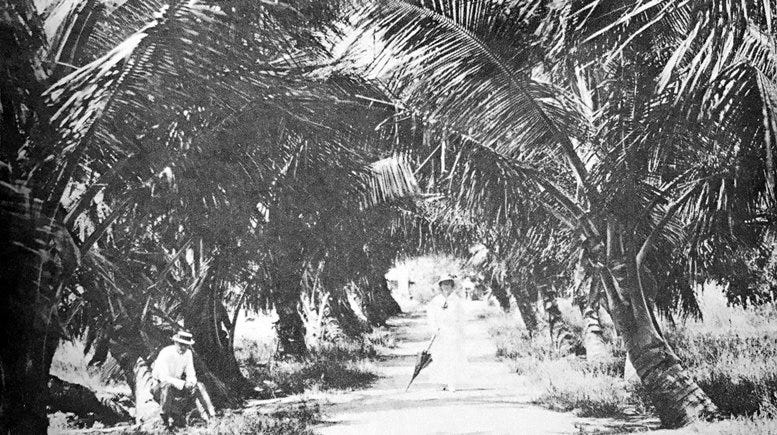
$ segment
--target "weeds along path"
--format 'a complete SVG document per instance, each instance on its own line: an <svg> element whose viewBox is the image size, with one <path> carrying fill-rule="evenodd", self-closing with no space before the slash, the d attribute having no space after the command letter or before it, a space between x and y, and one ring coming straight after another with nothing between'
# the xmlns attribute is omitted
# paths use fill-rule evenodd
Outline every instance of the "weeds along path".
<svg viewBox="0 0 777 435"><path fill-rule="evenodd" d="M628 422L605 419L580 418L571 413L554 412L530 403L537 391L529 391L522 377L510 372L508 365L495 359L495 348L488 334L488 316L494 309L481 302L472 302L467 309L466 337L469 363L465 383L455 392L442 391L440 386L429 379L428 369L422 372L407 392L404 391L412 373L417 354L425 348L432 334L422 311L411 312L390 320L389 324L396 335L396 347L387 351L376 365L380 378L370 389L331 395L322 406L325 422L315 427L313 432L321 435L348 434L475 434L486 433L509 434L564 434L593 432L602 433L621 433L628 430Z"/></svg>

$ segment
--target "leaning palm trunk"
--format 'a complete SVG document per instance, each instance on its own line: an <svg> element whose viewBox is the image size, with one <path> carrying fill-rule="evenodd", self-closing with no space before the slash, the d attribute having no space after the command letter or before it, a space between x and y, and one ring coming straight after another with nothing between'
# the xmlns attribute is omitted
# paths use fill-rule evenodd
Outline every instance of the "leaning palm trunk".
<svg viewBox="0 0 777 435"><path fill-rule="evenodd" d="M664 427L680 427L700 419L708 419L717 415L717 408L689 375L678 358L657 330L644 295L633 261L629 273L620 273L617 278L608 268L600 274L601 281L607 294L613 320L617 329L622 337L630 359L640 378L650 395ZM624 272L622 266L618 272Z"/></svg>
<svg viewBox="0 0 777 435"><path fill-rule="evenodd" d="M538 322L534 303L527 287L528 283L521 283L513 282L510 287L511 292L516 302L517 307L521 316L525 326L530 335L533 335L537 330Z"/></svg>
<svg viewBox="0 0 777 435"><path fill-rule="evenodd" d="M232 348L229 333L231 326L228 315L221 301L223 283L213 279L209 285L204 285L192 298L190 308L185 317L184 323L191 331L195 339L195 351L202 363L197 373L202 373L201 379L211 392L218 405L230 405L235 403L235 399L243 394L249 386L249 382L242 374ZM221 392L226 389L230 392L226 394Z"/></svg>
<svg viewBox="0 0 777 435"><path fill-rule="evenodd" d="M510 307L509 295L505 287L500 280L496 279L492 279L490 286L491 291L491 295L496 299L503 311L509 311Z"/></svg>

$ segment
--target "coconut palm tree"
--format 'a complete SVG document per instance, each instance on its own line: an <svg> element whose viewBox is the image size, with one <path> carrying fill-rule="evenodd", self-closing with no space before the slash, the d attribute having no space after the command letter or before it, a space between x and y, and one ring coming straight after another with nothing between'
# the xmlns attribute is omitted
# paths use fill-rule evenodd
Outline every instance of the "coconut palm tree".
<svg viewBox="0 0 777 435"><path fill-rule="evenodd" d="M60 332L54 327L60 319L74 331L88 331L99 363L109 348L128 374L138 368L181 320L197 332L199 342L223 350L218 329L199 327L203 319L217 320L228 276L249 261L234 264L226 253L245 245L247 256L275 247L266 240L265 210L283 217L278 197L300 211L306 200L329 188L332 203L355 213L358 204L372 204L412 192L412 182L396 164L376 173L352 143L370 143L367 137L331 108L334 100L342 113L349 110L363 120L370 107L349 102L353 84L344 78L311 75L324 52L308 34L282 37L299 24L300 11L253 4L236 5L229 15L219 5L197 2L160 2L130 1L112 12L85 10L105 15L82 26L75 44L65 35L70 61L84 63L45 91L34 75L38 47L23 38L41 34L14 28L14 22L40 24L32 3L13 4L21 19L3 23L15 45L24 47L21 66L29 67L28 82L13 82L19 78L7 74L3 92L18 110L4 112L11 132L20 138L3 158L25 149L27 136L32 140L19 173L33 189L3 190L18 203L33 202L34 207L2 209L20 230L7 240L8 256L18 255L16 246L31 248L32 256L11 280L18 281L22 299L45 294L28 308L46 314L25 316L37 325L17 324L33 337L21 341L39 354L17 353L4 362L3 427L40 432L45 426L44 381ZM241 379L232 354L202 346L198 348L214 383ZM291 215L296 222L331 210L313 208L323 203L309 201L305 213ZM303 18L313 33L323 10L313 8ZM283 291L296 301L300 294L291 288ZM21 281L40 275L42 280L25 284ZM7 308L17 305L12 293ZM199 247L189 260L192 244ZM250 128L237 128L248 121Z"/></svg>
<svg viewBox="0 0 777 435"><path fill-rule="evenodd" d="M79 264L80 258L70 236L59 223L50 206L41 200L39 186L26 179L30 164L24 157L31 135L41 139L51 138L52 131L47 121L52 114L42 98L50 72L44 62L49 46L43 26L31 2L4 1L0 6L3 11L0 27L2 43L2 59L0 63L0 109L1 118L0 136L0 182L0 214L3 226L0 254L4 265L0 277L6 285L2 301L4 326L0 335L0 345L4 350L0 359L2 382L0 389L0 427L11 432L43 433L48 423L45 411L49 364L62 329L56 318L56 305L62 294L59 284L62 276L67 275Z"/></svg>
<svg viewBox="0 0 777 435"><path fill-rule="evenodd" d="M484 209L506 203L503 192L519 188L536 193L531 198L566 226L584 260L604 290L615 325L643 382L651 393L664 426L676 426L715 413L715 406L691 379L662 336L656 320L651 295L672 289L659 287L669 271L659 253L666 247L685 248L695 268L685 275L685 286L704 276L698 256L715 250L716 240L755 241L771 207L772 115L773 42L768 35L772 7L735 5L731 2L646 2L608 7L600 2L552 2L386 1L367 6L352 22L364 38L352 38L348 52L362 55L345 59L366 76L382 81L406 108L481 151L491 167L491 178L475 165L453 167L476 182L466 191ZM509 204L496 209L509 217ZM369 63L359 60L371 54Z"/></svg>

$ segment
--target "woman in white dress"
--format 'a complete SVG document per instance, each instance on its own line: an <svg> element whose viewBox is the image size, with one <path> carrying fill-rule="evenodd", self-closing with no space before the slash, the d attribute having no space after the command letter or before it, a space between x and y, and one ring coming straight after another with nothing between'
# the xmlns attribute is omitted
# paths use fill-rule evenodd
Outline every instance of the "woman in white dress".
<svg viewBox="0 0 777 435"><path fill-rule="evenodd" d="M461 386L461 381L465 375L467 359L463 328L464 324L463 301L455 291L455 279L451 276L445 276L438 283L440 292L431 300L427 310L428 322L437 333L437 337L431 349L432 360L430 370L432 378L443 385L443 390L454 391Z"/></svg>

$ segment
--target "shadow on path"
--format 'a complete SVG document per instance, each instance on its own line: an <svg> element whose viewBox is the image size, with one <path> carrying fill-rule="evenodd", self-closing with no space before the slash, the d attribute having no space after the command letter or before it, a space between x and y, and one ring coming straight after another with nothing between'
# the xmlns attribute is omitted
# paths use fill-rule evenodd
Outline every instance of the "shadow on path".
<svg viewBox="0 0 777 435"><path fill-rule="evenodd" d="M483 315L494 309L481 302L473 302L468 306L465 332L468 361L466 381L456 392L441 391L441 385L431 382L426 372L422 372L406 393L405 388L413 370L417 354L426 347L432 333L422 312L414 312L392 318L388 323L395 333L397 346L379 356L376 366L380 377L369 389L349 392L328 397L328 403L321 406L327 420L314 428L315 433L323 435L338 434L559 434L586 433L622 433L645 427L644 421L632 422L626 420L581 418L569 413L551 411L530 403L535 392L528 391L523 378L511 372L507 365L496 360L494 345L488 335L488 316Z"/></svg>

